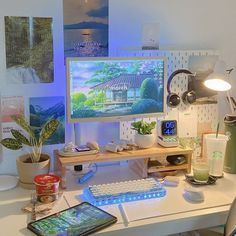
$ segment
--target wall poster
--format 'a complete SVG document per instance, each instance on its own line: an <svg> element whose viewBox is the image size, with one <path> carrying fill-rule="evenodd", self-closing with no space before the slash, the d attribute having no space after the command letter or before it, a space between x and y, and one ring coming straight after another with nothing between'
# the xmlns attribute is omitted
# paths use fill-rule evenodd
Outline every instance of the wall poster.
<svg viewBox="0 0 236 236"><path fill-rule="evenodd" d="M65 143L65 108L64 97L62 96L57 96L53 97L34 97L30 98L29 102L30 106L30 125L34 128L36 136L41 130L41 129L46 122L50 119L57 119L60 123L60 124L55 133L47 140L45 144L47 145L52 144L58 144Z"/></svg>
<svg viewBox="0 0 236 236"><path fill-rule="evenodd" d="M15 123L13 119L12 120L12 116L24 116L25 109L24 108L24 97L22 96L10 96L8 97L1 97L0 108L1 106L0 113L1 131L2 139L12 137L11 130L12 129L16 129L21 132L23 132L23 129Z"/></svg>
<svg viewBox="0 0 236 236"><path fill-rule="evenodd" d="M108 56L108 0L64 0L64 51L65 57L74 57L78 56L85 57L97 57Z"/></svg>
<svg viewBox="0 0 236 236"><path fill-rule="evenodd" d="M52 83L54 79L53 52L52 22L52 18L32 17L25 17L5 16L5 36L6 58L6 77L7 83L19 84L40 83Z"/></svg>
<svg viewBox="0 0 236 236"><path fill-rule="evenodd" d="M159 48L159 41L160 27L159 23L147 23L143 25L142 34L142 49L145 50L158 50Z"/></svg>
<svg viewBox="0 0 236 236"><path fill-rule="evenodd" d="M201 56L191 55L193 56L189 56L188 67L188 68L192 73L196 73L192 80L189 80L188 87L189 91L194 90L196 94L196 103L194 104L212 104L217 103L217 92L209 89L205 87L203 83L207 76L213 73L215 64L218 59L218 55L213 55Z"/></svg>
<svg viewBox="0 0 236 236"><path fill-rule="evenodd" d="M22 96L13 96L11 97L1 97L1 110L0 108L1 114L1 122L3 123L10 122L14 122L12 118L13 115L18 116L24 116L24 97Z"/></svg>

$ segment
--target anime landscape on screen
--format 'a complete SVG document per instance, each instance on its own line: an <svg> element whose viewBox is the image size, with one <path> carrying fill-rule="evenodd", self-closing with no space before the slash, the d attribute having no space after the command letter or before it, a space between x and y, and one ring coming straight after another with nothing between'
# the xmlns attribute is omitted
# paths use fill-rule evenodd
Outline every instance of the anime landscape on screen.
<svg viewBox="0 0 236 236"><path fill-rule="evenodd" d="M67 58L68 94L68 113L70 122L85 121L90 121L124 119L132 117L142 117L149 116L156 113L161 114L164 112L164 86L165 71L163 58L157 57L153 58Z"/></svg>

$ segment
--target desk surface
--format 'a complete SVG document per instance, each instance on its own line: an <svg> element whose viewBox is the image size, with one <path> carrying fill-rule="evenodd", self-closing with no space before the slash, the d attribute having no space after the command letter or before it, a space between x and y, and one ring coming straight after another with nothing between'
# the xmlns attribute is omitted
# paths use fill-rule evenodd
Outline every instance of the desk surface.
<svg viewBox="0 0 236 236"><path fill-rule="evenodd" d="M181 178L180 184L177 188L171 187L166 187L168 193L164 200L169 209L173 208L174 204L180 205L181 211L167 214L162 214L158 216L129 222L128 226L123 223L121 216L117 215L119 220L118 223L96 234L106 236L110 235L115 236L127 235L132 236L166 235L174 233L183 232L195 229L211 227L222 224L225 222L230 204L236 195L236 175L226 174L225 173L224 178L217 180L216 185L205 187L205 199L210 202L216 196L222 196L222 200L213 207L202 207L201 209L197 209L196 204L188 205L191 204L181 200L185 183L183 175ZM35 235L25 228L30 219L30 216L22 212L21 208L29 202L30 191L17 187L17 188L4 192L0 192L0 222L1 234L6 235L29 235ZM120 166L115 166L99 167L95 176L90 180L89 184L99 184L105 182L112 182L138 178L126 165ZM78 197L82 190L87 185L77 185L77 173L70 171L68 174L69 181L68 188L64 193L71 206L79 203ZM63 199L61 199L56 206L55 211L65 209L67 206ZM158 204L162 204L162 200L155 206L158 207ZM140 200L140 202L140 208L142 205Z"/></svg>

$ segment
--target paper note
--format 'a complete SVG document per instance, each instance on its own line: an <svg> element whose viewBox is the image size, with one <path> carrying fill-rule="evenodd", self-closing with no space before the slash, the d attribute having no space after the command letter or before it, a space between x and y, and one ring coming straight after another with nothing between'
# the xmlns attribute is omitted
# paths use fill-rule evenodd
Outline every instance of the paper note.
<svg viewBox="0 0 236 236"><path fill-rule="evenodd" d="M192 137L196 137L197 135L197 111L194 107L193 105L186 110L182 111L179 111L179 117L178 132L178 136L181 138Z"/></svg>

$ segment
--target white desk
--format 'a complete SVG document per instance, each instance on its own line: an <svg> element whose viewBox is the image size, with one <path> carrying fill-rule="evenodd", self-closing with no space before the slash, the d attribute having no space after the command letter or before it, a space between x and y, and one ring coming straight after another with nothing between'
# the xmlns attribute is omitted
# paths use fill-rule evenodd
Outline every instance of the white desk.
<svg viewBox="0 0 236 236"><path fill-rule="evenodd" d="M182 200L184 181L181 182L178 188L168 187L167 190L167 195L165 198L165 204L167 204L169 209L173 207L175 203L178 205L182 204L180 213L172 213L167 215L163 214L160 216L130 222L127 227L122 221L98 233L99 236L109 236L107 235L118 236L126 235L133 236L142 236L165 235L197 229L210 227L220 225L225 223L230 204L236 194L236 175L225 174L224 178L218 180L216 185L206 187L207 196L207 201L209 201L217 196L224 196L217 206L210 208L209 207L199 210L193 210L196 208L196 204L192 204L193 208L187 211L185 204ZM0 228L1 235L11 236L24 235L35 235L26 229L26 223L30 220L30 216L21 211L21 207L25 206L29 200L30 191L18 187L14 189L0 193ZM106 182L112 182L116 180L125 180L131 178L138 178L125 166L111 166L107 167L99 167L95 177L88 183L91 184ZM68 199L71 205L79 203L76 199L78 194L84 186L80 186L76 184L77 180L74 175L70 175L68 183L69 183L68 188L65 192L65 195ZM66 208L66 203L61 199L56 208L58 209L62 209Z"/></svg>

